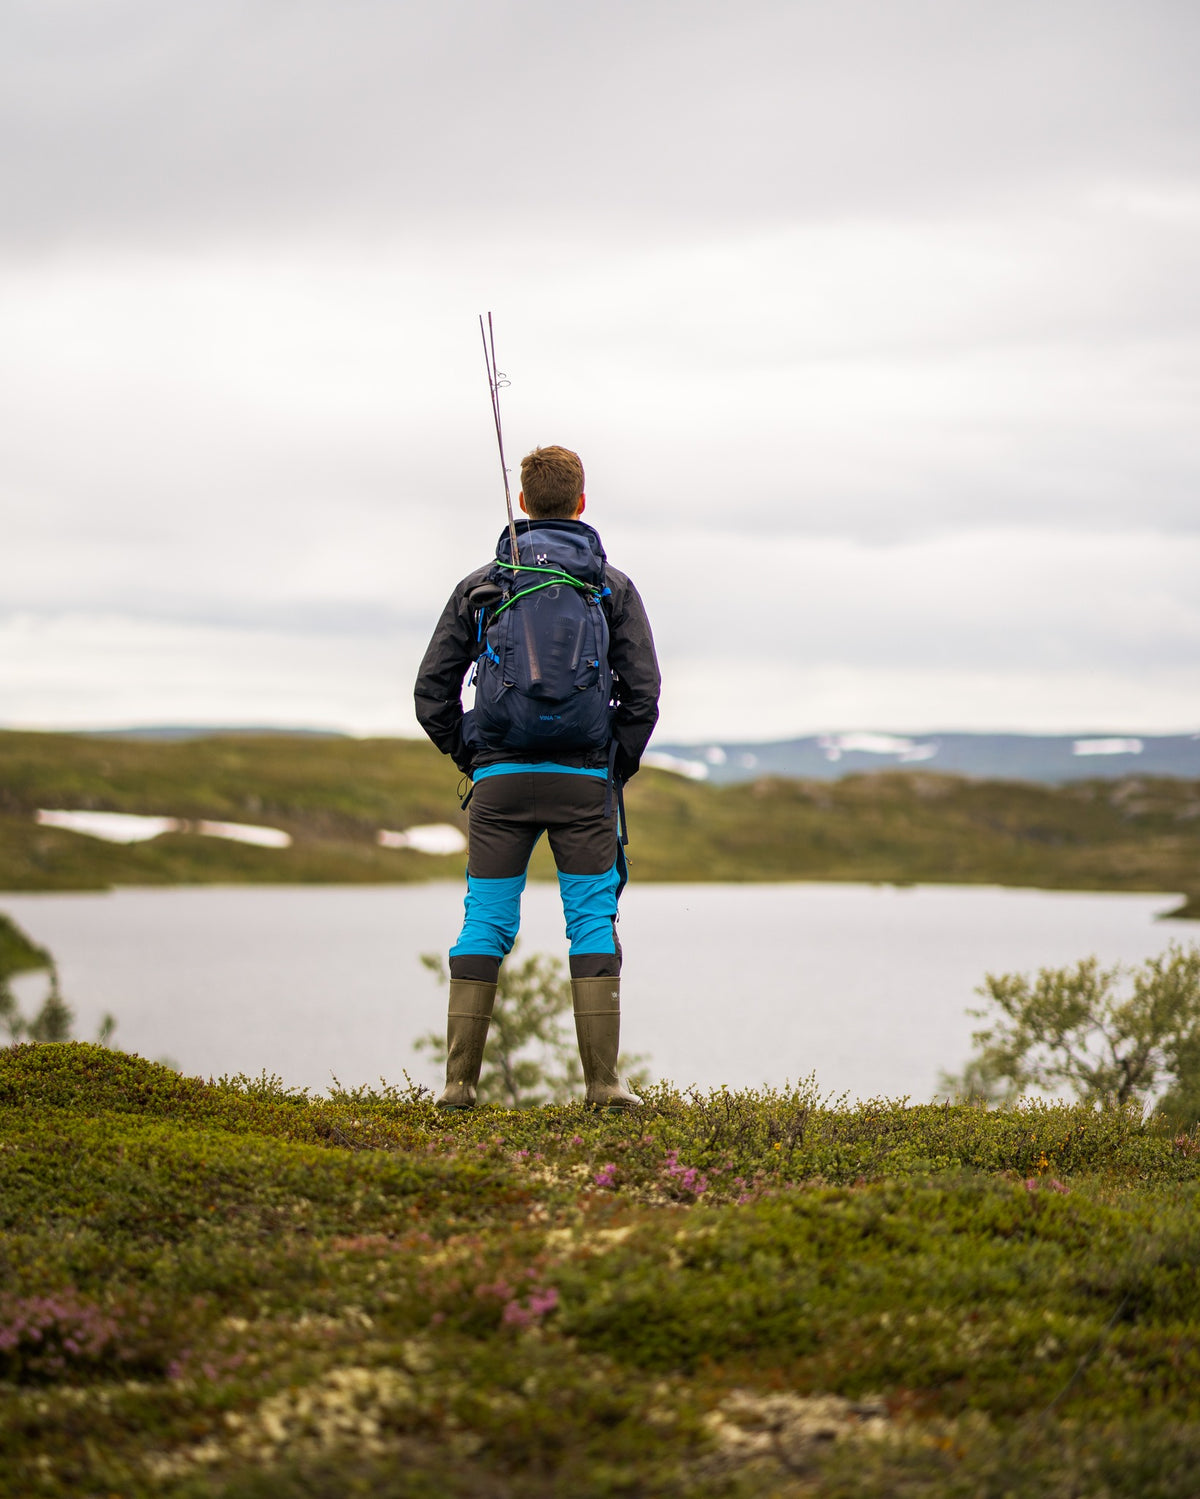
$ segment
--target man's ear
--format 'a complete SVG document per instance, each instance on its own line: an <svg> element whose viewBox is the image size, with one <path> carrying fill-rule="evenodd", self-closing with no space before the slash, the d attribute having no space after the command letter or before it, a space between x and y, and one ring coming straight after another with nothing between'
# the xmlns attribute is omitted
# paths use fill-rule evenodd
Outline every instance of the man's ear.
<svg viewBox="0 0 1200 1499"><path fill-rule="evenodd" d="M579 499L578 508L576 514L576 518L580 517L584 512L586 504L586 494L581 492Z"/></svg>
<svg viewBox="0 0 1200 1499"><path fill-rule="evenodd" d="M519 507L523 513L528 514L528 510L523 492L522 490L518 496Z"/></svg>

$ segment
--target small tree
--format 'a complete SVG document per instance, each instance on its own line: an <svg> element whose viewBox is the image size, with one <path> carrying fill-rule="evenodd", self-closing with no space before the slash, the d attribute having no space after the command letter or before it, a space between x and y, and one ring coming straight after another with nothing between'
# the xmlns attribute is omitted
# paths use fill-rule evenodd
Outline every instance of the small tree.
<svg viewBox="0 0 1200 1499"><path fill-rule="evenodd" d="M1174 943L1165 954L1147 959L1139 968L1102 967L1094 956L1068 968L1040 970L1034 981L1021 974L988 975L979 991L991 1005L969 1012L992 1023L972 1036L977 1050L960 1078L942 1075L945 1089L997 1100L1010 1099L1031 1088L1054 1092L1065 1086L1084 1102L1123 1104L1147 1101L1166 1084L1180 1102L1200 1093L1200 946L1185 950ZM1118 992L1122 975L1131 979L1128 993Z"/></svg>
<svg viewBox="0 0 1200 1499"><path fill-rule="evenodd" d="M1191 1126L1200 1121L1200 1036L1196 1036L1179 1047L1174 1078L1158 1105L1158 1113L1169 1120Z"/></svg>
<svg viewBox="0 0 1200 1499"><path fill-rule="evenodd" d="M57 967L50 953L33 942L11 918L0 912L0 1021L14 1043L23 1040L44 1043L69 1041L75 1014L61 995ZM13 977L25 972L47 972L50 982L49 991L38 1013L29 1021L21 1015L10 981ZM106 1045L115 1027L115 1019L105 1014L97 1040Z"/></svg>
<svg viewBox="0 0 1200 1499"><path fill-rule="evenodd" d="M1020 1088L1010 1079L995 1075L990 1069L990 1064L978 1055L968 1058L960 1074L944 1070L939 1072L938 1085L940 1092L952 1098L964 1099L990 1106L1004 1107L1014 1103L1020 1094Z"/></svg>
<svg viewBox="0 0 1200 1499"><path fill-rule="evenodd" d="M517 1110L568 1101L582 1090L583 1078L574 1037L564 1034L560 1018L572 1012L572 987L559 959L545 954L534 954L517 964L511 957L502 965L477 1093L478 1101ZM446 1038L433 1031L416 1039L415 1049L428 1052L441 1067L446 1061ZM622 1071L631 1069L634 1088L645 1085L648 1079L637 1067L645 1058L621 1055L618 1065ZM440 954L421 954L422 965L434 972L443 986L450 980Z"/></svg>

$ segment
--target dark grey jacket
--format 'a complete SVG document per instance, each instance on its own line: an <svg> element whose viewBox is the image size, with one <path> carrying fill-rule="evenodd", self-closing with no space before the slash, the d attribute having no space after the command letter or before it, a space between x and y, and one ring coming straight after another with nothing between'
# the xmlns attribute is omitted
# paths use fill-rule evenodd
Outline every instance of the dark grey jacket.
<svg viewBox="0 0 1200 1499"><path fill-rule="evenodd" d="M470 591L488 579L491 561L471 573L458 584L443 611L420 666L415 687L415 704L418 721L435 745L467 773L488 763L530 760L529 752L488 750L475 755L462 741L462 683L476 655L475 619L467 601ZM613 732L617 745L616 773L625 781L635 773L657 719L661 679L650 626L640 595L628 577L608 564L605 577L612 596L604 602L609 614L610 638L609 660L614 674L615 710ZM557 762L578 766L602 766L607 762L604 749L573 754L560 752L553 757ZM591 529L582 521L568 523Z"/></svg>

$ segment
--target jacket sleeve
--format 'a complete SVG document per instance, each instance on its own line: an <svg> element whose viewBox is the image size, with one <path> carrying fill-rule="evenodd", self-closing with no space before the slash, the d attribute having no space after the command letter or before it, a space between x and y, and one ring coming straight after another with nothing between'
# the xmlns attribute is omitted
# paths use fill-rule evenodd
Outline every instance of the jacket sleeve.
<svg viewBox="0 0 1200 1499"><path fill-rule="evenodd" d="M614 591L614 606L610 626L609 660L614 672L616 709L612 731L617 744L616 771L625 781L635 774L658 717L661 680L650 624L641 598L631 581L624 579L624 587Z"/></svg>
<svg viewBox="0 0 1200 1499"><path fill-rule="evenodd" d="M462 738L462 684L473 658L473 625L467 599L468 585L476 580L470 578L461 583L447 603L438 621L418 671L414 692L416 716L423 729L439 750L449 755L464 773L470 773L472 757Z"/></svg>

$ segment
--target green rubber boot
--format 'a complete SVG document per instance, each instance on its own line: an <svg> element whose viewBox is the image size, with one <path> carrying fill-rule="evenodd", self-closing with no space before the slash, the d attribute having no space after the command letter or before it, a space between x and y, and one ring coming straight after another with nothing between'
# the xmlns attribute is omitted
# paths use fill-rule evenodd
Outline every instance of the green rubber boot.
<svg viewBox="0 0 1200 1499"><path fill-rule="evenodd" d="M437 1107L449 1110L469 1109L475 1107L477 1086L498 984L464 980L451 980L448 1005L446 1086L436 1102Z"/></svg>
<svg viewBox="0 0 1200 1499"><path fill-rule="evenodd" d="M594 1108L608 1110L624 1110L641 1106L642 1100L622 1087L617 1072L620 1026L620 981L618 977L572 978L574 1014L581 1061L586 1087L586 1103Z"/></svg>

